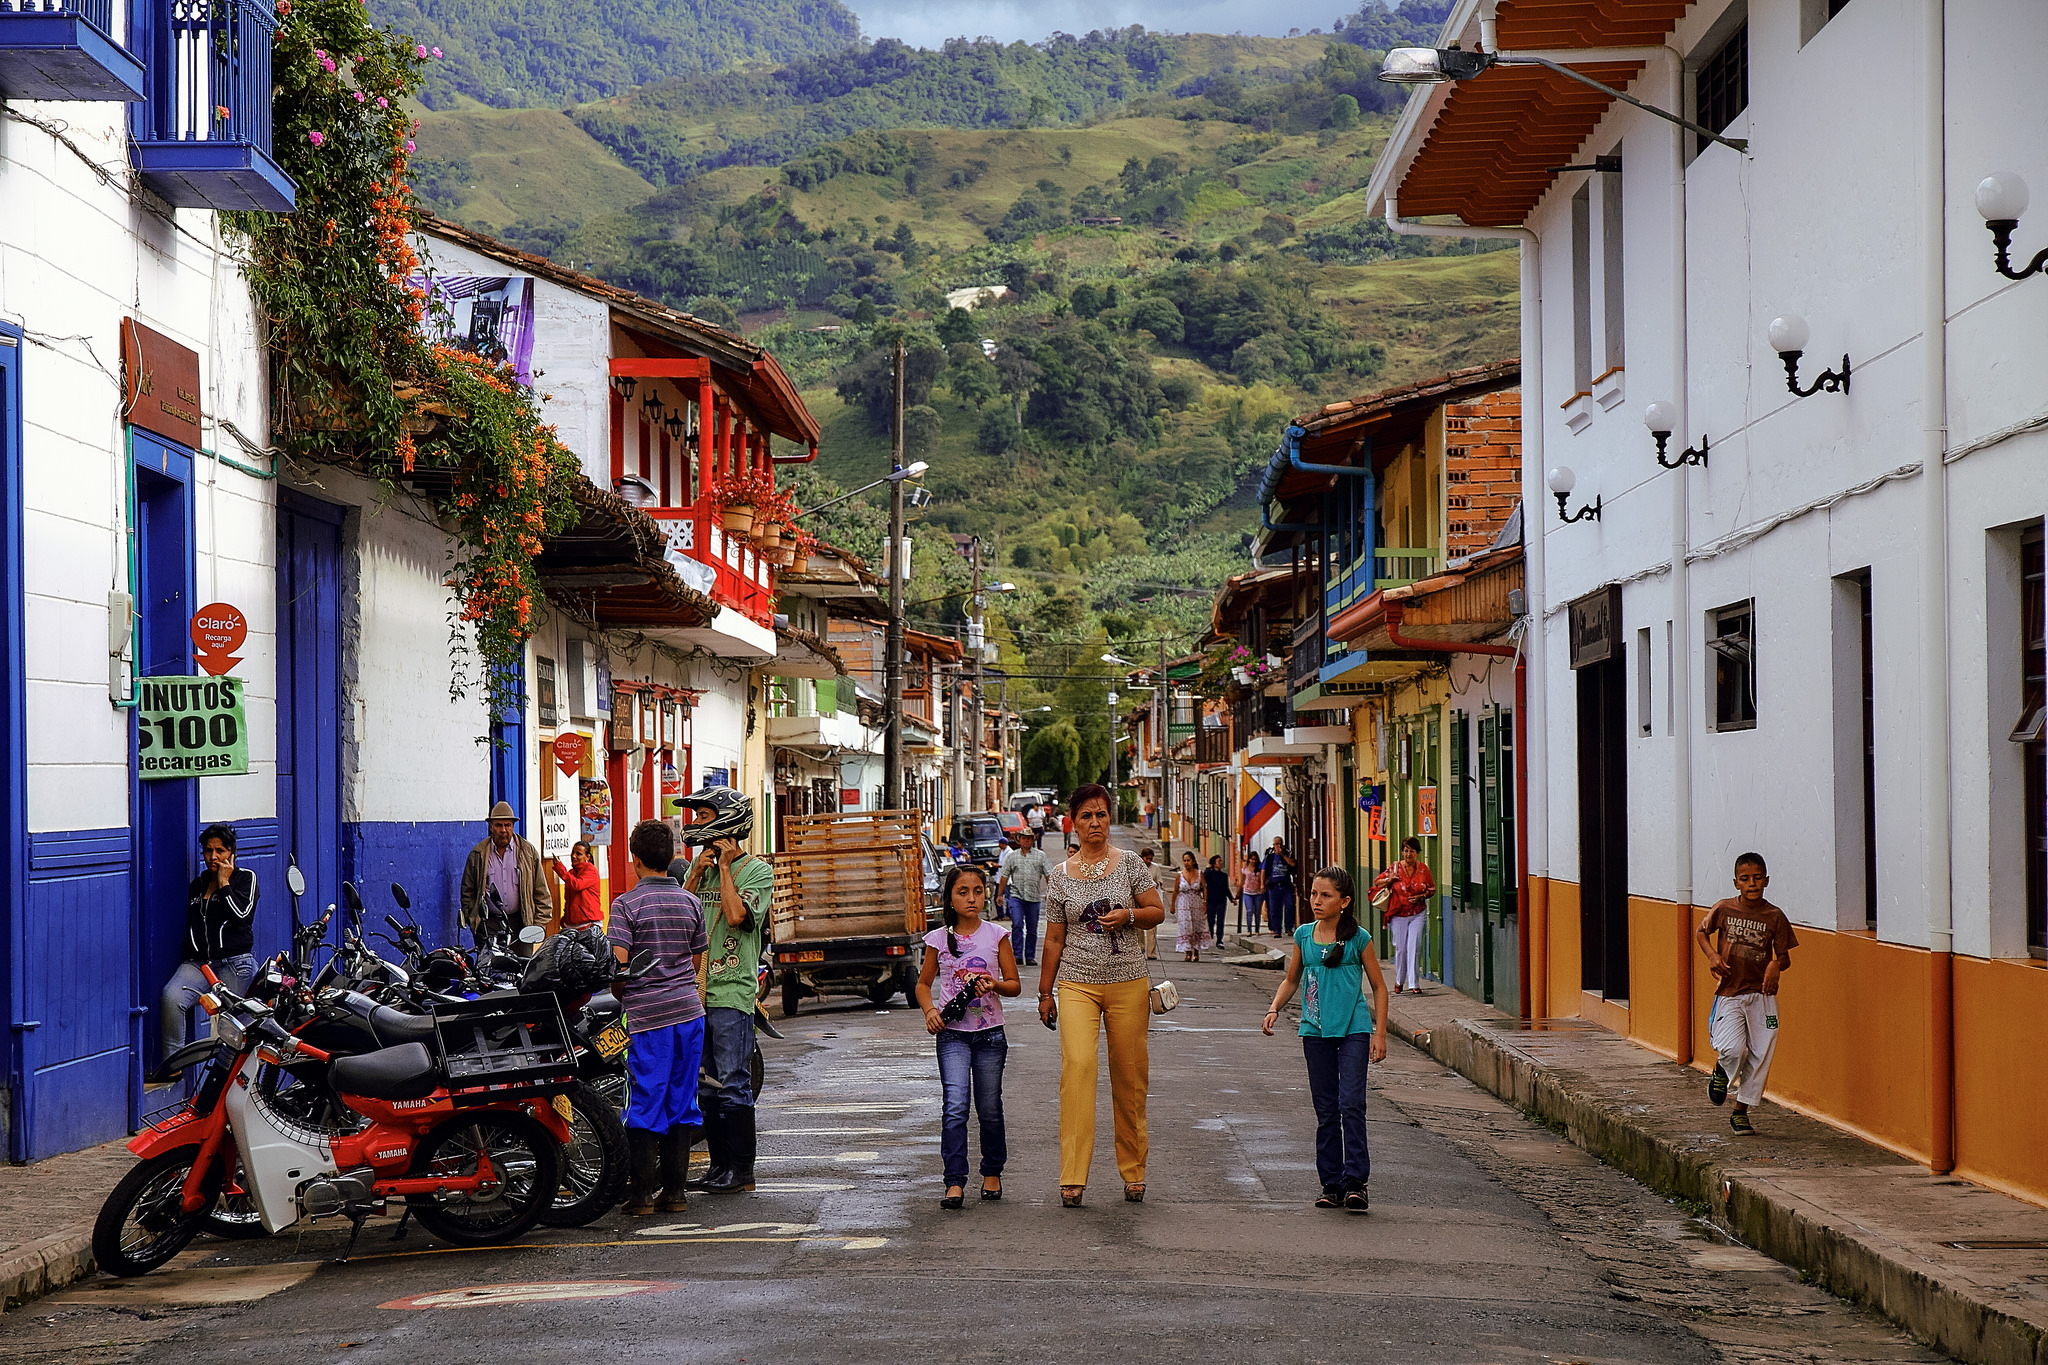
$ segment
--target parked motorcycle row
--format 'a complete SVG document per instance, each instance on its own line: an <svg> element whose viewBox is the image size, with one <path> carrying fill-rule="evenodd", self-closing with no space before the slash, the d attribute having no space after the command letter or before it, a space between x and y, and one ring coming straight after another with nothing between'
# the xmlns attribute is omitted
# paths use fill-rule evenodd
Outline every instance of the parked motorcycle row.
<svg viewBox="0 0 2048 1365"><path fill-rule="evenodd" d="M153 1079L186 1078L187 1101L141 1130L127 1145L140 1159L109 1196L94 1227L93 1250L99 1267L118 1276L141 1275L166 1263L203 1231L229 1238L264 1237L309 1219L347 1218L351 1251L365 1221L402 1203L399 1237L411 1219L445 1242L478 1246L512 1240L538 1224L567 1227L590 1223L622 1200L627 1182L625 1020L610 986L648 970L648 954L620 965L599 926L568 928L549 939L537 925L517 934L533 956L516 956L507 917L492 890L477 951L426 947L402 885L390 889L403 920L385 914L388 933L363 933L363 901L345 882L342 945L319 963L337 907L302 925L296 906L305 881L294 865L285 877L294 902L292 947L264 964L241 996L208 975L212 1034L172 1054ZM752 1062L756 1094L764 1077L758 1045ZM369 946L372 937L387 945L392 958Z"/></svg>

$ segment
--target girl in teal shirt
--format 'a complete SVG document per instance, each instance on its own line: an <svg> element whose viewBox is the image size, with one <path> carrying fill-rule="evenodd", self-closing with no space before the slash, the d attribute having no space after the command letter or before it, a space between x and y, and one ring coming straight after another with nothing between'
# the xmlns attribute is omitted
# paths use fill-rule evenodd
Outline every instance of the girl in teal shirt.
<svg viewBox="0 0 2048 1365"><path fill-rule="evenodd" d="M1313 920L1296 928L1285 974L1263 1022L1263 1033L1272 1036L1280 1011L1305 979L1300 1029L1317 1123L1316 1154L1321 1189L1316 1208L1343 1208L1362 1215L1368 1211L1369 1154L1367 1145L1366 1104L1368 1063L1386 1059L1386 1041L1375 1022L1386 1017L1389 995L1370 936L1363 933L1352 910L1356 889L1348 870L1333 865L1315 874L1309 899ZM1364 994L1367 980L1373 991L1369 1002Z"/></svg>

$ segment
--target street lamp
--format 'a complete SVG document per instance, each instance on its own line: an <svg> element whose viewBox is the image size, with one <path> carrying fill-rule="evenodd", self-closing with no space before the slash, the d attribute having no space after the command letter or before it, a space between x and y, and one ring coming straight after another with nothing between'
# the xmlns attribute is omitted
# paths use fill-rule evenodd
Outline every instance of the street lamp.
<svg viewBox="0 0 2048 1365"><path fill-rule="evenodd" d="M1849 356L1845 353L1842 359L1840 372L1824 371L1807 387L1801 388L1798 377L1799 362L1810 337L1810 327L1802 315L1786 314L1773 318L1767 330L1767 341L1785 365L1788 390L1796 396L1805 397L1823 391L1845 393L1849 392L1851 373Z"/></svg>
<svg viewBox="0 0 2048 1365"><path fill-rule="evenodd" d="M1688 448L1675 459L1666 459L1667 443L1677 422L1677 412L1674 403L1662 400L1651 402L1646 408L1643 419L1657 443L1657 463L1665 469L1678 469L1691 464L1706 465L1708 460L1708 441L1704 436L1698 449Z"/></svg>
<svg viewBox="0 0 2048 1365"><path fill-rule="evenodd" d="M1119 699L1114 687L1113 676L1107 680L1109 763L1109 786L1111 793L1111 818L1114 823L1119 803L1116 773L1117 764L1116 707ZM1100 655L1102 661L1113 666L1132 668L1137 666L1113 654L1106 652Z"/></svg>
<svg viewBox="0 0 2048 1365"><path fill-rule="evenodd" d="M1558 501L1560 520L1566 524L1588 519L1598 521L1601 516L1601 499L1597 497L1592 504L1585 505L1575 514L1567 515L1565 510L1568 497L1576 485L1576 474L1567 466L1557 466L1548 471L1547 485Z"/></svg>
<svg viewBox="0 0 2048 1365"><path fill-rule="evenodd" d="M844 494L812 507L795 513L791 519L803 517L852 498L884 484L899 484L905 480L919 478L929 469L928 462L919 461Z"/></svg>
<svg viewBox="0 0 2048 1365"><path fill-rule="evenodd" d="M2009 251L2013 234L2029 203L2029 190L2023 178L2012 172L1997 172L1981 180L1975 191L1975 205L1995 239L1995 267L2001 275L2012 280L2024 279L2034 274L2048 272L2048 248L2037 254L2026 267L2016 271L2010 265Z"/></svg>

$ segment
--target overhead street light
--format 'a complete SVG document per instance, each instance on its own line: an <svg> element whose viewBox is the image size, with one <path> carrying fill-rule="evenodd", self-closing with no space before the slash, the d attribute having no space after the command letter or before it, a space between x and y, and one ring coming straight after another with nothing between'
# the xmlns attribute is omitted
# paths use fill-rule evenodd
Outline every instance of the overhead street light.
<svg viewBox="0 0 2048 1365"><path fill-rule="evenodd" d="M929 468L928 462L918 461L839 496L794 514L792 520L806 516L854 497L871 489L887 484L898 484L906 480L921 477Z"/></svg>

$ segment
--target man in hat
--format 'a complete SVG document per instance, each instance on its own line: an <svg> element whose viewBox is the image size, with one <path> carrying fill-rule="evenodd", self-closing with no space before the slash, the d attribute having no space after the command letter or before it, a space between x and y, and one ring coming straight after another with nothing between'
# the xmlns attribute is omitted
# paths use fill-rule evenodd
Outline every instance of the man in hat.
<svg viewBox="0 0 2048 1365"><path fill-rule="evenodd" d="M547 925L552 917L552 899L543 877L538 850L516 833L517 818L511 805L501 800L493 807L487 820L488 836L469 851L461 883L461 911L465 923L480 946L484 938L488 888L496 890L513 937L524 925ZM515 951L526 956L531 950L525 945L515 944Z"/></svg>

